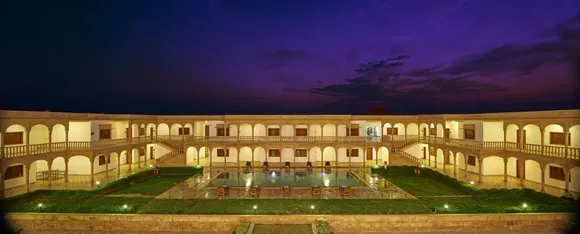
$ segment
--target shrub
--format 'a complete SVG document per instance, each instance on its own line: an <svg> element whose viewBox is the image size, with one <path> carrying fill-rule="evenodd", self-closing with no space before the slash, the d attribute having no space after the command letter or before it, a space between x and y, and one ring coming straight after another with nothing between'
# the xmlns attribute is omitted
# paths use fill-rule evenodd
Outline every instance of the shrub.
<svg viewBox="0 0 580 234"><path fill-rule="evenodd" d="M237 225L235 230L235 234L245 234L247 233L250 226L250 223L246 222L243 222Z"/></svg>
<svg viewBox="0 0 580 234"><path fill-rule="evenodd" d="M320 220L316 220L315 222L317 230L319 234L330 234L330 231L328 222Z"/></svg>

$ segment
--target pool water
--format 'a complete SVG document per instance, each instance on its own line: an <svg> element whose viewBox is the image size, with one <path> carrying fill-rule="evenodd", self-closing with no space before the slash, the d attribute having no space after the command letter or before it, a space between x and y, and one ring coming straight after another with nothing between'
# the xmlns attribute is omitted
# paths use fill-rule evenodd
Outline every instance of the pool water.
<svg viewBox="0 0 580 234"><path fill-rule="evenodd" d="M207 185L210 186L221 186L226 185L231 187L235 187L239 186L248 187L255 185L260 186L361 186L361 184L355 176L346 171L333 170L332 172L308 171L271 171L263 172L257 170L253 172L231 171L227 171L221 174Z"/></svg>

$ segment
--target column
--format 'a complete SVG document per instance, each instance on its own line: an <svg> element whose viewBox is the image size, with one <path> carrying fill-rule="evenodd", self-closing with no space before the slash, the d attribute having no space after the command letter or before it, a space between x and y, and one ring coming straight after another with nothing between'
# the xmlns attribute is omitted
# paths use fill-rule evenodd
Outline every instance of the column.
<svg viewBox="0 0 580 234"><path fill-rule="evenodd" d="M128 167L128 171L130 175L132 172L132 151L133 150L129 149L125 152L127 152L126 155Z"/></svg>
<svg viewBox="0 0 580 234"><path fill-rule="evenodd" d="M196 150L197 152L196 151L197 159L197 166L201 165L200 164L200 159L201 149L203 148L198 149L200 150Z"/></svg>
<svg viewBox="0 0 580 234"><path fill-rule="evenodd" d="M390 143L391 139L389 136L388 128L389 129L388 127L387 130L385 134L385 135L387 139L387 141L389 141ZM390 123L386 123L389 124L389 127L390 125L392 130L392 125L391 127Z"/></svg>
<svg viewBox="0 0 580 234"><path fill-rule="evenodd" d="M120 165L121 167L120 162L120 155L118 155L116 161L117 159L117 178L120 178L120 173L121 175L120 169Z"/></svg>
<svg viewBox="0 0 580 234"><path fill-rule="evenodd" d="M52 136L51 132L52 132L50 128L48 131L48 141L49 145L48 146L49 152L52 152Z"/></svg>
<svg viewBox="0 0 580 234"><path fill-rule="evenodd" d="M69 127L65 128L65 138L66 150L68 151L70 149L69 142L69 133L68 135L69 131L68 128Z"/></svg>
<svg viewBox="0 0 580 234"><path fill-rule="evenodd" d="M544 128L540 129L540 134L541 138L540 136L541 144L540 142L541 148L541 155L544 155L545 151L544 138L544 129L542 129ZM565 137L566 139L568 138L566 137Z"/></svg>
<svg viewBox="0 0 580 234"><path fill-rule="evenodd" d="M65 183L68 183L69 182L68 171L69 173L68 166L69 166L68 163L68 158L65 158L65 170L64 174L65 172L64 177Z"/></svg>
<svg viewBox="0 0 580 234"><path fill-rule="evenodd" d="M520 127L519 130L520 135L516 137L519 137L519 144L518 146L520 151L523 151L524 147L523 139L524 137L524 131L523 127Z"/></svg>
<svg viewBox="0 0 580 234"><path fill-rule="evenodd" d="M251 129L252 143L254 140L254 125L251 125ZM252 160L252 164L253 166L253 162Z"/></svg>
<svg viewBox="0 0 580 234"><path fill-rule="evenodd" d="M254 152L255 154L254 150L256 149L249 148L251 149L251 153L252 159L250 160L252 160L251 164L252 170L254 167L254 163L255 159L254 158Z"/></svg>
<svg viewBox="0 0 580 234"><path fill-rule="evenodd" d="M453 154L454 159L453 172L454 177L457 178L457 156L456 152L454 156Z"/></svg>
<svg viewBox="0 0 580 234"><path fill-rule="evenodd" d="M48 179L49 189L52 184L52 171L51 173L52 162L49 161L48 164Z"/></svg>
<svg viewBox="0 0 580 234"><path fill-rule="evenodd" d="M568 192L569 191L569 187L570 175L571 174L570 170L567 169L569 168L563 168L563 169L565 172L565 192Z"/></svg>
<svg viewBox="0 0 580 234"><path fill-rule="evenodd" d="M90 181L91 185L94 185L95 181L94 180L94 158L91 158L90 169Z"/></svg>
<svg viewBox="0 0 580 234"><path fill-rule="evenodd" d="M504 134L503 147L504 151L508 150L507 149L507 129L505 125L504 124L503 132L504 130ZM507 159L506 162L507 164Z"/></svg>
<svg viewBox="0 0 580 234"><path fill-rule="evenodd" d="M469 157L464 155L465 160L464 165L465 174L464 172L465 175L463 176L466 178L468 178L468 169L467 158Z"/></svg>
<svg viewBox="0 0 580 234"><path fill-rule="evenodd" d="M29 156L30 154L30 146L29 148L30 144L29 142L30 136L30 130L26 129L25 131L26 141L25 140L26 148L26 155Z"/></svg>
<svg viewBox="0 0 580 234"><path fill-rule="evenodd" d="M437 159L438 155L436 150L435 149L434 163L434 168L437 169Z"/></svg>
<svg viewBox="0 0 580 234"><path fill-rule="evenodd" d="M30 165L26 165L25 173L24 177L25 175L26 187L26 191L27 193L30 192Z"/></svg>
<svg viewBox="0 0 580 234"><path fill-rule="evenodd" d="M525 161L520 160L518 159L517 161L519 165L518 167L520 175L520 186L523 187L524 187L524 180L525 174L525 170L522 170L522 168L525 168Z"/></svg>
<svg viewBox="0 0 580 234"><path fill-rule="evenodd" d="M482 156L478 157L479 169L479 176L478 180L479 179L478 183L482 183L483 169L483 159L480 157Z"/></svg>
<svg viewBox="0 0 580 234"><path fill-rule="evenodd" d="M109 175L108 173L109 169L108 165L109 166L110 159L110 155L108 152L105 156L106 161L105 166L105 177L109 178L108 177Z"/></svg>
<svg viewBox="0 0 580 234"><path fill-rule="evenodd" d="M349 151L347 155L348 155L348 160L349 160L348 164L349 162L349 167L351 167L351 164L352 152L350 147L346 149Z"/></svg>
<svg viewBox="0 0 580 234"><path fill-rule="evenodd" d="M145 145L145 149L144 162L144 166L147 167L147 156L148 158L147 150L149 150L147 146L148 145ZM185 152L186 154L186 151Z"/></svg>
<svg viewBox="0 0 580 234"><path fill-rule="evenodd" d="M546 170L545 166L541 166L541 192L545 192L545 168Z"/></svg>
<svg viewBox="0 0 580 234"><path fill-rule="evenodd" d="M338 137L339 135L338 131L339 129L339 125L337 125L339 124L335 125L335 141L338 141ZM349 134L350 130L350 127L347 131L347 136L351 134Z"/></svg>
<svg viewBox="0 0 580 234"><path fill-rule="evenodd" d="M570 142L569 141L569 137L568 137L570 133L569 134L569 129L566 125L565 127L565 132L564 130L565 138L565 157L567 160L568 161L570 157L569 152L569 146Z"/></svg>
<svg viewBox="0 0 580 234"><path fill-rule="evenodd" d="M237 167L239 171L240 163L240 149L242 148L236 149L237 151ZM238 137L239 139L239 134Z"/></svg>
<svg viewBox="0 0 580 234"><path fill-rule="evenodd" d="M507 174L508 162L508 158L506 157L504 157L504 178L503 182L506 183L507 183Z"/></svg>
<svg viewBox="0 0 580 234"><path fill-rule="evenodd" d="M213 163L212 156L212 149L210 148L208 148L209 154L209 162L210 168L212 165L212 161Z"/></svg>
<svg viewBox="0 0 580 234"><path fill-rule="evenodd" d="M310 162L310 154L309 153L310 149L307 149L307 161Z"/></svg>

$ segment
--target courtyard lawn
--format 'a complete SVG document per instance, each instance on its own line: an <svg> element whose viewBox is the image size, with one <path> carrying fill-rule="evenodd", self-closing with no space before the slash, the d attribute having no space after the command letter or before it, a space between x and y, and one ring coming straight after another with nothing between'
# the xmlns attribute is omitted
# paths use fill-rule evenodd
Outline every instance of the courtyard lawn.
<svg viewBox="0 0 580 234"><path fill-rule="evenodd" d="M153 176L143 181L122 189L116 191L111 194L130 194L153 195L158 195L179 184L192 177L192 175L164 175L162 176Z"/></svg>
<svg viewBox="0 0 580 234"><path fill-rule="evenodd" d="M256 224L253 230L253 234L305 234L312 233L312 230L311 225L307 224L303 225L274 225L260 224Z"/></svg>
<svg viewBox="0 0 580 234"><path fill-rule="evenodd" d="M131 213L154 214L420 214L436 212L441 213L506 213L529 212L575 212L578 205L578 201L567 201L560 198L526 189L477 189L429 169L423 170L422 176L413 176L411 167L390 167L387 172L375 168L373 172L392 179L393 183L410 193L419 196L418 200L398 199L313 199L309 200L273 199L247 199L243 200L231 199L154 199L150 197L110 197L105 194L132 194L136 193L156 195L201 171L200 168L187 168L161 169L161 176L151 176L151 171L145 171L111 183L101 188L87 191L71 191L41 190L4 200L7 212L47 212L70 213ZM435 197L443 194L447 195L468 194L472 197ZM524 202L528 207L522 207ZM316 207L312 211L311 206Z"/></svg>

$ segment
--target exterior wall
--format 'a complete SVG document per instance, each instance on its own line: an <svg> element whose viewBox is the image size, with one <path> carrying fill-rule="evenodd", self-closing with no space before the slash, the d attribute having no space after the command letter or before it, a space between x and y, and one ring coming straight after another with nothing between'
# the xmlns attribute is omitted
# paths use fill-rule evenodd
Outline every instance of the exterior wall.
<svg viewBox="0 0 580 234"><path fill-rule="evenodd" d="M458 125L458 138L460 139L464 139L464 128L463 126L467 124L471 124L475 125L475 141L482 141L483 139L483 121L473 120L475 121L469 121L459 122Z"/></svg>
<svg viewBox="0 0 580 234"><path fill-rule="evenodd" d="M69 122L69 130L68 135L69 141L90 141L94 139L99 139L92 136L91 135L92 129L91 122L87 121L85 122ZM97 133L95 134L98 134L98 130Z"/></svg>
<svg viewBox="0 0 580 234"><path fill-rule="evenodd" d="M503 158L500 156L491 156L483 159L482 172L483 175L504 175L504 167L505 167Z"/></svg>
<svg viewBox="0 0 580 234"><path fill-rule="evenodd" d="M484 141L488 141L503 142L504 140L503 122L483 122L482 128L483 140Z"/></svg>

